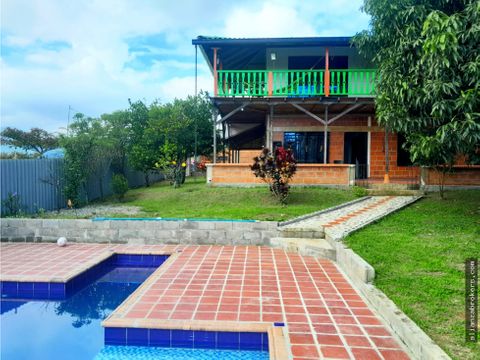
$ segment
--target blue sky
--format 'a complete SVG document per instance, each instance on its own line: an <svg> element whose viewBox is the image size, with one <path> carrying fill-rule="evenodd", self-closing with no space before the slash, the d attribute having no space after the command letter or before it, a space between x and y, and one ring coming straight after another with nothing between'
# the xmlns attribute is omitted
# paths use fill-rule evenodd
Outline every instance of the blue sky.
<svg viewBox="0 0 480 360"><path fill-rule="evenodd" d="M156 99L165 102L177 97L184 97L194 92L194 48L190 41L199 35L241 37L348 36L368 27L369 18L360 11L362 0L273 0L269 1L247 0L242 1L208 0L1 0L1 52L0 56L1 108L1 127L12 126L24 129L39 127L52 131L62 131L67 124L69 107L90 116L97 116L128 107L128 98L150 102ZM199 55L199 88L211 91L213 80L203 60Z"/></svg>

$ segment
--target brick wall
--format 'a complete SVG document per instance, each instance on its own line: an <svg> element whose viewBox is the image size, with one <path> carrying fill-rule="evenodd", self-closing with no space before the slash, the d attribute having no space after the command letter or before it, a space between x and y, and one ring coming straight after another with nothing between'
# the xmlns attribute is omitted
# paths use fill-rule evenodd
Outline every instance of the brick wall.
<svg viewBox="0 0 480 360"><path fill-rule="evenodd" d="M251 150L240 150L239 163L253 164L253 158L257 156L261 153L262 149L255 149Z"/></svg>
<svg viewBox="0 0 480 360"><path fill-rule="evenodd" d="M344 157L344 132L331 132L330 134L329 151L329 163L334 163L335 160L341 160L343 163Z"/></svg>
<svg viewBox="0 0 480 360"><path fill-rule="evenodd" d="M370 177L375 178L383 178L385 171L385 132L371 132ZM419 177L420 171L419 167L403 166L397 166L397 134L389 134L389 174L390 178L414 178Z"/></svg>
<svg viewBox="0 0 480 360"><path fill-rule="evenodd" d="M480 186L480 165L471 166L465 165L458 165L453 167L453 172L446 174L445 181L445 185L450 186ZM422 177L425 185L431 185L435 186L439 185L440 175L438 172L432 169L422 169Z"/></svg>
<svg viewBox="0 0 480 360"><path fill-rule="evenodd" d="M354 178L353 165L333 164L298 164L297 171L291 182L292 185L338 185L347 186L353 184ZM207 173L207 182L214 184L264 184L264 182L254 176L250 168L250 164L208 164L209 169Z"/></svg>

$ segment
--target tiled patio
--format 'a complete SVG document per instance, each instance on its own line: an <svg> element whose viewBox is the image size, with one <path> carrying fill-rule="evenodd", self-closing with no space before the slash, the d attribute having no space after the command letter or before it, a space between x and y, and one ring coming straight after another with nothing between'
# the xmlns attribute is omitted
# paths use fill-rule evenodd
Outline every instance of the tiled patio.
<svg viewBox="0 0 480 360"><path fill-rule="evenodd" d="M37 278L65 277L75 271L76 263L83 264L111 253L176 253L162 266L105 321L140 328L142 323L205 322L211 327L225 322L258 323L284 322L290 354L292 359L408 359L388 330L370 310L331 261L305 257L268 247L224 246L137 246L82 244L74 244L62 249L50 244L16 244L1 246L1 279L5 280L15 275L20 276L26 281L30 276Z"/></svg>

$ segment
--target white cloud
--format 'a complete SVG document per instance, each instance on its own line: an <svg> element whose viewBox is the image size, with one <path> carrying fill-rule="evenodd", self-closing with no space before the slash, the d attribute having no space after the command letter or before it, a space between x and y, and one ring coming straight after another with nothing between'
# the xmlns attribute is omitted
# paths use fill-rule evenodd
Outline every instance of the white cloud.
<svg viewBox="0 0 480 360"><path fill-rule="evenodd" d="M227 21L225 27L225 35L229 37L282 37L305 36L314 36L316 32L314 28L308 23L304 21L291 2L290 5L271 2L273 3L264 3L260 9L237 8L232 12Z"/></svg>
<svg viewBox="0 0 480 360"><path fill-rule="evenodd" d="M2 55L0 60L1 106L1 126L13 126L23 128L38 126L54 131L65 124L69 105L91 117L128 107L127 99L144 99L148 102L158 99L168 101L176 97L183 97L194 92L194 50L190 40L199 35L213 35L237 37L310 36L332 34L327 32L344 30L341 35L349 35L361 29L358 24L366 21L364 16L358 13L359 1L335 0L323 1L262 1L248 0L241 3L216 0L141 1L129 0L1 0ZM198 88L212 91L212 76L200 57ZM131 39L147 39L138 51L128 51ZM142 62L145 56L151 57L148 65Z"/></svg>

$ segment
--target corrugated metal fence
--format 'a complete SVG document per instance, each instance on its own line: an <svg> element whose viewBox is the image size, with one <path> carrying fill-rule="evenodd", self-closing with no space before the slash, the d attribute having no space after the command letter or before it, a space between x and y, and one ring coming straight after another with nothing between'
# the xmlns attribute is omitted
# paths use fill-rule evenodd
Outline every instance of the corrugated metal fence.
<svg viewBox="0 0 480 360"><path fill-rule="evenodd" d="M26 213L36 213L40 208L48 211L66 207L66 200L63 194L63 159L30 159L12 160L2 159L0 163L0 195L2 202L11 194L16 193ZM100 198L101 194L100 187L100 181L96 178L91 177L88 181L87 188L88 199L92 200ZM138 171L128 170L127 177L130 187L136 187L145 185L144 173ZM113 173L110 168L102 178L103 192L104 196L112 195L111 184L111 180ZM158 173L151 173L149 178L151 183L163 180L163 175Z"/></svg>

